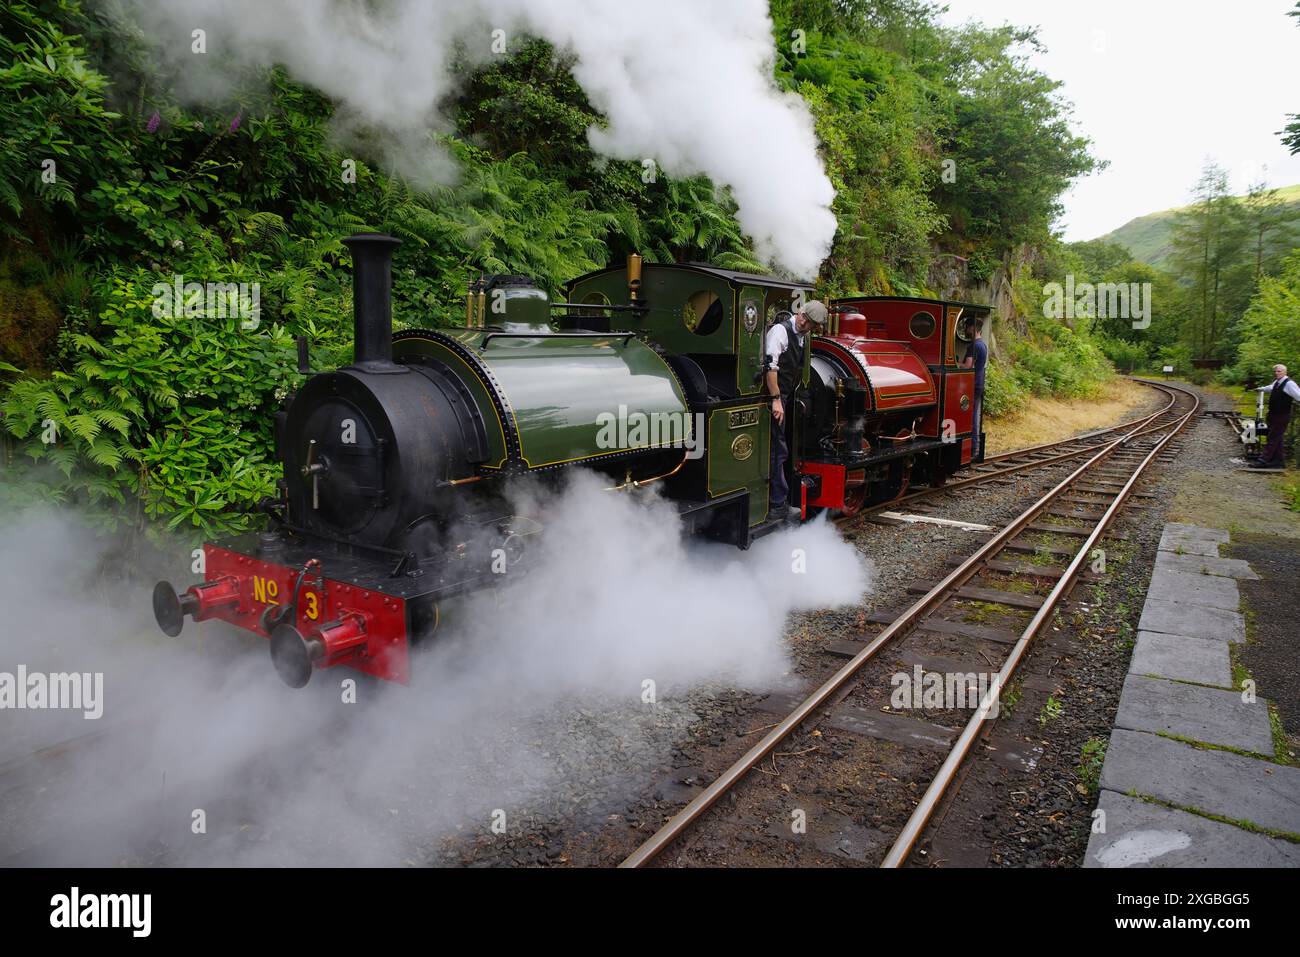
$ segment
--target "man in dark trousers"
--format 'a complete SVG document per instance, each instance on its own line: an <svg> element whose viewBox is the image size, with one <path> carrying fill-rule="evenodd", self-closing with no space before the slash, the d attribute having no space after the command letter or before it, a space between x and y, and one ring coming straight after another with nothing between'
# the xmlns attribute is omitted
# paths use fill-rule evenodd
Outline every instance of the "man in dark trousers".
<svg viewBox="0 0 1300 957"><path fill-rule="evenodd" d="M789 492L785 469L789 454L786 435L786 417L791 407L793 393L801 382L805 351L808 347L806 332L812 326L819 331L825 326L828 310L822 302L812 301L805 304L797 315L775 323L767 332L765 342L765 384L767 392L772 398L770 501L769 517L775 519L788 518Z"/></svg>
<svg viewBox="0 0 1300 957"><path fill-rule="evenodd" d="M971 340L960 367L975 370L975 394L973 400L973 422L972 459L977 459L981 453L980 440L982 425L982 400L985 387L985 374L988 356L987 344L982 338L982 318L971 317L964 320L966 331Z"/></svg>
<svg viewBox="0 0 1300 957"><path fill-rule="evenodd" d="M1279 364L1274 367L1275 380L1269 390L1267 413L1268 442L1258 461L1251 464L1250 468L1271 469L1285 469L1283 442L1291 417L1293 404L1300 401L1300 385L1288 377L1286 365Z"/></svg>

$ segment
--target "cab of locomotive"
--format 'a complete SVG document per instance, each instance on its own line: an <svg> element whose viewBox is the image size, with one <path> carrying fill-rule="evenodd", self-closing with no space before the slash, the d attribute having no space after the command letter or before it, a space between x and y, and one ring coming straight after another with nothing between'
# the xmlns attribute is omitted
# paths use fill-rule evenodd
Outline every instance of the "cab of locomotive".
<svg viewBox="0 0 1300 957"><path fill-rule="evenodd" d="M696 263L644 263L635 255L625 264L587 274L566 285L571 312L564 320L577 327L628 330L665 356L689 400L700 452L665 482L665 493L678 502L684 525L701 534L744 547L767 527L769 511L771 412L763 381L765 335L770 322L811 296L812 285Z"/></svg>

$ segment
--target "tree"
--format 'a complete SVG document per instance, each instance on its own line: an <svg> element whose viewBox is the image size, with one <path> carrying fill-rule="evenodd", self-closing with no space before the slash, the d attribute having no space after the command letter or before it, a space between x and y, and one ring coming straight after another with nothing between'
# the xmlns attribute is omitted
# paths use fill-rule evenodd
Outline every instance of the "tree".
<svg viewBox="0 0 1300 957"><path fill-rule="evenodd" d="M1071 131L1071 107L1059 94L1061 83L1030 67L1027 51L1041 50L1035 31L1006 26L992 29L970 24L948 35L945 87L956 94L941 150L955 162L955 181L942 187L938 198L952 230L967 240L975 279L1021 243L1043 243L1049 239L1051 227L1061 212L1060 198L1075 179L1105 166L1089 154L1090 140Z"/></svg>
<svg viewBox="0 0 1300 957"><path fill-rule="evenodd" d="M1268 187L1264 180L1252 185L1242 203L1242 211L1248 232L1249 251L1253 262L1253 274L1256 284L1277 260L1280 253L1286 248L1286 227L1290 218L1288 208L1278 200L1278 189Z"/></svg>
<svg viewBox="0 0 1300 957"><path fill-rule="evenodd" d="M1079 263L1084 275L1090 280L1095 280L1113 269L1134 261L1134 257L1128 248L1118 243L1097 239L1073 243L1069 247L1070 251L1079 257Z"/></svg>
<svg viewBox="0 0 1300 957"><path fill-rule="evenodd" d="M1193 308L1185 333L1194 356L1201 359L1224 358L1229 354L1230 331L1244 308L1251 291L1251 273L1247 263L1248 227L1239 201L1230 194L1227 172L1214 161L1208 161L1194 190L1196 202L1178 215L1173 225L1171 262L1176 274L1188 289Z"/></svg>
<svg viewBox="0 0 1300 957"><path fill-rule="evenodd" d="M1292 121L1281 133L1284 144L1288 146L1293 154L1300 153L1300 115L1292 115L1288 118ZM1297 2L1296 7L1287 14L1297 19L1297 24L1300 25L1300 2Z"/></svg>
<svg viewBox="0 0 1300 957"><path fill-rule="evenodd" d="M1300 370L1300 251L1286 260L1278 276L1263 276L1243 320L1240 350L1234 372L1240 381L1267 382L1271 380L1271 367L1278 362L1283 363L1293 370Z"/></svg>

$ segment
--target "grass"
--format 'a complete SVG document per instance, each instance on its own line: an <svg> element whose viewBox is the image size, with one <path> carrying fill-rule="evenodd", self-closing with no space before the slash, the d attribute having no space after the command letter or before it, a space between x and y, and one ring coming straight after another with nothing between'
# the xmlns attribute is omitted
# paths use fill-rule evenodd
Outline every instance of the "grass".
<svg viewBox="0 0 1300 957"><path fill-rule="evenodd" d="M1147 803L1192 814L1205 819L1234 826L1246 831L1284 840L1294 843L1300 843L1300 834L1264 827L1245 819L1236 819L1202 810L1193 806L1183 805L1140 794L1130 789L1128 796L1136 798Z"/></svg>
<svg viewBox="0 0 1300 957"><path fill-rule="evenodd" d="M1121 378L1100 384L1096 398L1085 400L1063 400L1039 397L1027 397L1024 405L1013 414L987 418L988 454L996 454L1026 447L1064 440L1078 434L1109 426L1138 415L1138 410L1151 396L1151 389Z"/></svg>
<svg viewBox="0 0 1300 957"><path fill-rule="evenodd" d="M1005 612L1001 606L981 601L965 602L966 606L963 620L974 623L983 623L1004 616Z"/></svg>
<svg viewBox="0 0 1300 957"><path fill-rule="evenodd" d="M1282 494L1284 503L1290 511L1300 512L1300 479L1296 480L1282 480L1277 484Z"/></svg>
<svg viewBox="0 0 1300 957"><path fill-rule="evenodd" d="M1274 763L1273 756L1231 746L1210 743L1165 731L1157 731L1156 736L1183 743L1199 750L1228 752L1241 756L1264 761Z"/></svg>
<svg viewBox="0 0 1300 957"><path fill-rule="evenodd" d="M1036 592L1039 586L1036 582L1030 580L1004 577L997 577L991 584L1001 591L1024 594L1031 594Z"/></svg>
<svg viewBox="0 0 1300 957"><path fill-rule="evenodd" d="M1010 717L1019 703L1023 695L1023 690L1021 681L1017 679L1007 688L1002 693L999 704L1003 716Z"/></svg>
<svg viewBox="0 0 1300 957"><path fill-rule="evenodd" d="M1113 644L1116 651L1130 658L1135 647L1136 635L1133 626L1127 621L1118 623L1118 629Z"/></svg>
<svg viewBox="0 0 1300 957"><path fill-rule="evenodd" d="M1041 727L1045 727L1049 722L1062 716L1064 712L1063 706L1054 696L1050 695L1047 700L1038 717L1038 722Z"/></svg>
<svg viewBox="0 0 1300 957"><path fill-rule="evenodd" d="M1055 565L1059 560L1057 556L1053 555L1045 550L1047 546L1042 546L1040 543L1039 549L1030 554L1024 556L1023 561L1027 564L1038 566L1048 566Z"/></svg>
<svg viewBox="0 0 1300 957"><path fill-rule="evenodd" d="M1276 704L1270 703L1269 708L1270 727L1273 741L1274 757L1278 763L1296 766L1300 766L1289 746L1289 742Z"/></svg>
<svg viewBox="0 0 1300 957"><path fill-rule="evenodd" d="M1095 793L1099 785L1100 776L1104 763L1108 742L1107 738L1094 736L1088 739L1082 746L1077 772L1080 783L1090 794Z"/></svg>

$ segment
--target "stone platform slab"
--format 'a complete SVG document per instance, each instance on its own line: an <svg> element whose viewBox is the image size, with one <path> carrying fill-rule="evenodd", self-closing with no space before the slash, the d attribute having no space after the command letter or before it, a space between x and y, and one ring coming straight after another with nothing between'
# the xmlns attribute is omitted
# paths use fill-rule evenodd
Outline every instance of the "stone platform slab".
<svg viewBox="0 0 1300 957"><path fill-rule="evenodd" d="M1153 573L1148 590L1148 598L1206 606L1234 612L1239 609L1240 597L1236 581L1231 578L1181 571L1157 565Z"/></svg>
<svg viewBox="0 0 1300 957"><path fill-rule="evenodd" d="M1162 867L1300 867L1300 845L1248 831L1183 811L1154 804L1111 791L1103 791L1098 806L1105 816L1100 819L1105 831L1091 835L1083 866L1089 868Z"/></svg>
<svg viewBox="0 0 1300 957"><path fill-rule="evenodd" d="M1202 556L1190 554L1179 554L1168 551L1161 551L1157 553L1156 568L1206 575L1210 575L1247 580L1258 580L1259 577L1245 560Z"/></svg>
<svg viewBox="0 0 1300 957"><path fill-rule="evenodd" d="M1167 600L1148 598L1144 606L1138 630L1241 643L1245 639L1244 617L1237 612Z"/></svg>
<svg viewBox="0 0 1300 957"><path fill-rule="evenodd" d="M1115 722L1117 728L1168 734L1201 742L1272 756L1273 742L1267 702L1261 697L1247 704L1239 692L1208 688L1157 678L1129 675L1125 682Z"/></svg>
<svg viewBox="0 0 1300 957"><path fill-rule="evenodd" d="M1112 733L1101 777L1101 786L1107 790L1147 796L1235 821L1246 821L1263 828L1300 835L1300 770L1229 752L1196 748L1191 745L1147 733L1116 728Z"/></svg>
<svg viewBox="0 0 1300 957"><path fill-rule="evenodd" d="M1232 686L1229 644L1223 641L1149 632L1139 632L1129 670L1130 674L1152 676L1225 688Z"/></svg>

